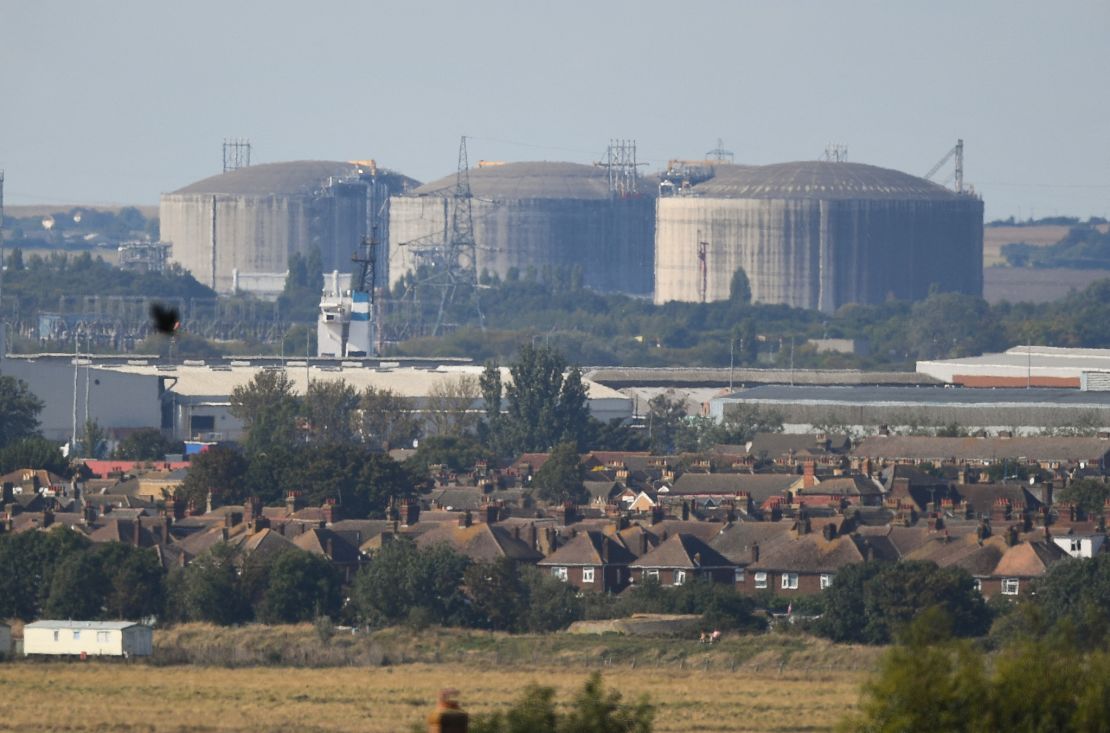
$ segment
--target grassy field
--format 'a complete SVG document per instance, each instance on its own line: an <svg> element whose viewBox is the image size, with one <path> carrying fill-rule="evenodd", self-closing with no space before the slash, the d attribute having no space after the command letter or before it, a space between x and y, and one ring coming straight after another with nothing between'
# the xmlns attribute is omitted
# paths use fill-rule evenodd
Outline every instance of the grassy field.
<svg viewBox="0 0 1110 733"><path fill-rule="evenodd" d="M3 696L0 730L141 731L148 733L267 730L398 732L424 720L441 688L456 688L464 708L474 714L509 704L529 681L556 687L562 702L578 689L591 671L601 671L607 684L631 698L644 693L658 707L656 731L830 731L856 701L860 684L880 653L875 649L835 645L804 637L773 634L727 639L711 649L691 640L614 637L525 636L433 631L422 634L392 631L373 636L377 659L363 660L357 644L346 650L344 666L215 666L170 663L165 653L153 663L22 661L0 665L0 686ZM310 627L293 627L280 634L304 655L315 637ZM174 645L203 637L205 626L175 632ZM220 641L253 644L239 628ZM344 638L336 636L326 646L339 646Z"/></svg>

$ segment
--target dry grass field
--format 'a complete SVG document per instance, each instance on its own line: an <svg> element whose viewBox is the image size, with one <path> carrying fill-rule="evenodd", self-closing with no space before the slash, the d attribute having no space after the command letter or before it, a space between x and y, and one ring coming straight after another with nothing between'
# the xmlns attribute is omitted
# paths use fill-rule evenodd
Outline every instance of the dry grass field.
<svg viewBox="0 0 1110 733"><path fill-rule="evenodd" d="M141 731L145 733L185 733L277 730L394 733L408 730L429 712L440 688L456 688L464 708L473 713L487 712L509 703L529 681L557 687L562 701L579 689L589 671L563 667L476 667L454 663L367 668L350 667L315 669L267 668L156 667L134 664L49 662L0 665L0 687L3 691L1 731ZM829 731L855 702L861 673L768 668L755 672L740 667L736 671L637 667L604 671L605 683L629 695L646 694L658 707L655 731Z"/></svg>
<svg viewBox="0 0 1110 733"><path fill-rule="evenodd" d="M306 732L399 733L424 720L441 688L457 688L463 707L472 713L487 712L509 704L529 681L558 688L558 700L565 703L593 670L602 672L606 685L632 698L644 693L657 707L656 731L829 731L856 703L860 683L882 652L878 649L835 645L806 637L776 634L728 638L710 649L694 640L616 637L524 636L433 630L420 634L392 630L357 638L331 666L302 666L296 661L315 662L318 642L310 627L288 627L275 634L252 629L218 630L196 625L169 632L165 643L157 640L154 662L18 661L0 664L0 731L59 730L76 732L141 731L145 733L182 733L289 730ZM198 643L211 630L217 633L212 645L232 644L247 651L218 656L212 647L199 653L221 659L220 666L178 663L179 652L163 654L164 647ZM277 639L286 639L290 663L261 667L255 660L269 656ZM344 649L342 634L323 646Z"/></svg>
<svg viewBox="0 0 1110 733"><path fill-rule="evenodd" d="M1043 226L1007 226L985 227L984 232L984 266L989 267L993 265L1005 264L1006 260L1001 253L1001 249L1005 244L1022 242L1036 246L1047 246L1057 243L1068 234L1070 227L1059 225L1045 225Z"/></svg>

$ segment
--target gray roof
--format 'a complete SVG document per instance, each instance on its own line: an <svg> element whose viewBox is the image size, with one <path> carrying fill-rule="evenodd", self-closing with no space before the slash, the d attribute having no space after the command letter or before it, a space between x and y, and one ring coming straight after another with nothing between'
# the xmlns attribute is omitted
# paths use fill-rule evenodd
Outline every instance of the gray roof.
<svg viewBox="0 0 1110 733"><path fill-rule="evenodd" d="M143 626L140 622L124 621L84 621L62 620L42 620L26 624L24 628L65 629L120 630L136 626Z"/></svg>
<svg viewBox="0 0 1110 733"><path fill-rule="evenodd" d="M723 198L794 199L903 199L958 200L960 196L940 185L918 177L894 170L857 163L818 161L801 161L761 166L720 165L715 167L715 176L692 187L695 196Z"/></svg>
<svg viewBox="0 0 1110 733"><path fill-rule="evenodd" d="M1086 437L1028 437L1000 438L905 436L867 437L852 449L851 454L858 457L931 461L946 460L997 460L1003 458L1053 462L1099 461L1110 451L1110 440Z"/></svg>
<svg viewBox="0 0 1110 733"><path fill-rule="evenodd" d="M609 195L608 175L604 168L574 163L541 161L543 162L516 162L470 169L469 176L472 196L499 199L607 199ZM419 187L413 191L412 195L442 195L451 193L456 184L456 175L452 174Z"/></svg>
<svg viewBox="0 0 1110 733"><path fill-rule="evenodd" d="M1073 389L1036 388L1032 389L1006 388L989 389L944 387L854 386L797 386L771 385L752 388L736 392L721 399L730 400L780 402L793 404L808 403L898 405L920 405L995 406L1006 405L1102 408L1110 407L1110 392L1086 392Z"/></svg>
<svg viewBox="0 0 1110 733"><path fill-rule="evenodd" d="M353 163L338 161L292 161L254 165L212 176L186 186L173 192L175 194L219 194L256 196L308 194L323 185L329 178L355 175L361 168ZM400 189L406 184L417 184L414 180L380 168L377 175L387 177L387 183Z"/></svg>

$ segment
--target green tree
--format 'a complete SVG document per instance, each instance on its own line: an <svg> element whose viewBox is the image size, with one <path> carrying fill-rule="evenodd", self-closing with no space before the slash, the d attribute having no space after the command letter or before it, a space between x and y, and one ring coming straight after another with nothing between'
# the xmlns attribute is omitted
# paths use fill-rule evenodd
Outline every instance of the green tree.
<svg viewBox="0 0 1110 733"><path fill-rule="evenodd" d="M1110 497L1110 485L1101 479L1085 478L1072 481L1057 495L1057 501L1073 503L1088 516L1100 516L1105 509L1107 501Z"/></svg>
<svg viewBox="0 0 1110 733"><path fill-rule="evenodd" d="M685 401L679 397L672 397L667 393L660 393L649 400L647 417L649 438L652 452L664 454L673 452L676 448L676 439L687 416Z"/></svg>
<svg viewBox="0 0 1110 733"><path fill-rule="evenodd" d="M53 575L44 611L47 616L55 618L85 620L93 620L100 617L102 609L107 581L100 563L92 553L85 551L72 553L58 565Z"/></svg>
<svg viewBox="0 0 1110 733"><path fill-rule="evenodd" d="M625 703L620 692L605 690L601 675L595 672L588 677L584 685L568 706L568 712L561 713L555 705L555 689L531 684L526 686L518 699L508 711L476 716L471 720L470 729L474 733L651 733L654 717L654 708L644 697L634 703Z"/></svg>
<svg viewBox="0 0 1110 733"><path fill-rule="evenodd" d="M307 419L309 435L313 443L351 443L354 437L354 416L359 400L357 392L344 381L322 381L318 380L309 384L304 401L304 412Z"/></svg>
<svg viewBox="0 0 1110 733"><path fill-rule="evenodd" d="M385 454L367 452L363 446L338 445L326 445L299 450L298 464L287 479L292 479L296 485L303 487L305 501L318 506L328 499L334 499L349 518L382 517L390 500L413 496L416 492L416 482L403 466Z"/></svg>
<svg viewBox="0 0 1110 733"><path fill-rule="evenodd" d="M420 434L420 425L415 413L415 407L412 401L388 389L377 389L370 385L360 396L358 408L360 417L359 431L363 440L375 450L385 451L394 448L410 447L412 443Z"/></svg>
<svg viewBox="0 0 1110 733"><path fill-rule="evenodd" d="M737 268L734 272L730 281L729 300L731 304L736 305L745 306L751 304L752 294L749 279L743 268Z"/></svg>
<svg viewBox="0 0 1110 733"><path fill-rule="evenodd" d="M292 381L283 370L264 370L257 373L247 385L236 387L230 397L230 413L242 421L247 432L245 444L248 453L261 453L276 447L288 447L298 442L297 416L300 409L300 401L294 392Z"/></svg>
<svg viewBox="0 0 1110 733"><path fill-rule="evenodd" d="M1068 634L1073 642L1079 644L1106 645L1110 638L1110 609L1105 601L1110 595L1110 555L1100 554L1094 557L1070 560L1053 564L1042 578L1036 582L1035 594L1025 602L1036 615L1036 631L1043 634L1053 631Z"/></svg>
<svg viewBox="0 0 1110 733"><path fill-rule="evenodd" d="M414 478L423 478L428 476L430 465L443 465L453 471L462 473L473 470L478 462L493 457L483 444L469 436L431 436L421 440L415 453L405 460L404 464Z"/></svg>
<svg viewBox="0 0 1110 733"><path fill-rule="evenodd" d="M583 617L583 603L575 589L566 583L533 566L520 567L520 572L526 588L526 610L519 624L520 629L535 633L544 633L564 630L572 623Z"/></svg>
<svg viewBox="0 0 1110 733"><path fill-rule="evenodd" d="M129 433L118 445L112 456L118 460L147 461L163 461L167 453L181 453L183 447L180 441L176 443L168 439L157 428L142 428Z"/></svg>
<svg viewBox="0 0 1110 733"><path fill-rule="evenodd" d="M107 440L107 433L99 424L95 419L89 419L85 421L82 440L85 455L92 458L99 458L103 456Z"/></svg>
<svg viewBox="0 0 1110 733"><path fill-rule="evenodd" d="M510 366L512 380L504 392L508 403L501 430L505 448L513 453L549 450L559 442L571 440L578 448L588 435L589 419L586 393L579 369L573 368L566 372L566 363L561 355L553 349L526 344L520 348L516 359Z"/></svg>
<svg viewBox="0 0 1110 733"><path fill-rule="evenodd" d="M420 549L410 539L402 538L386 544L374 557L372 562L359 571L352 590L352 598L359 617L365 624L380 625L406 622L466 626L473 618L470 602L460 584L470 561L443 543Z"/></svg>
<svg viewBox="0 0 1110 733"><path fill-rule="evenodd" d="M65 527L58 526L42 532L34 531L15 534L0 534L0 566L5 570L0 575L0 618L18 618L29 621L41 616L43 607L52 589L55 570L71 556L82 553L90 544L88 538Z"/></svg>
<svg viewBox="0 0 1110 733"><path fill-rule="evenodd" d="M965 570L953 566L941 568L928 561L903 561L897 563L863 564L847 567L838 572L824 599L825 612L816 628L819 633L836 641L882 644L889 643L924 610L936 607L952 620L952 633L958 636L978 637L988 630L991 621L990 612L970 575Z"/></svg>
<svg viewBox="0 0 1110 733"><path fill-rule="evenodd" d="M290 549L278 554L270 563L267 584L260 604L256 611L256 616L265 623L299 623L323 616L333 617L338 613L340 602L340 578L335 568L328 560L298 549Z"/></svg>
<svg viewBox="0 0 1110 733"><path fill-rule="evenodd" d="M501 557L493 561L471 564L464 573L464 583L467 594L473 602L475 610L483 617L486 626L495 630L519 631L528 607L528 588L523 579L518 564L508 557Z"/></svg>
<svg viewBox="0 0 1110 733"><path fill-rule="evenodd" d="M224 543L218 543L196 558L185 568L175 570L168 578L170 604L179 619L187 621L204 621L221 625L230 625L249 620L252 611L241 586L234 548Z"/></svg>
<svg viewBox="0 0 1110 733"><path fill-rule="evenodd" d="M154 551L120 543L104 543L94 548L93 553L102 570L105 581L102 600L104 617L118 619L140 619L151 616L159 616L163 613L165 590L164 583L165 575Z"/></svg>
<svg viewBox="0 0 1110 733"><path fill-rule="evenodd" d="M249 463L240 452L225 446L213 446L207 450L191 457L189 470L176 493L176 497L199 508L206 506L210 491L213 495L214 503L226 504L240 502L247 496L246 477Z"/></svg>
<svg viewBox="0 0 1110 733"><path fill-rule="evenodd" d="M67 478L72 475L73 470L68 459L62 455L60 447L55 443L39 436L34 435L9 444L0 451L0 473L6 473L23 468L45 469L53 473Z"/></svg>
<svg viewBox="0 0 1110 733"><path fill-rule="evenodd" d="M43 408L43 402L30 391L26 383L9 376L0 376L0 450L15 442L32 436L39 427L38 415Z"/></svg>
<svg viewBox="0 0 1110 733"><path fill-rule="evenodd" d="M558 504L569 502L576 504L588 504L589 496L584 484L585 468L582 464L575 444L571 442L564 442L558 444L533 478L533 484L538 490L539 497L551 503Z"/></svg>

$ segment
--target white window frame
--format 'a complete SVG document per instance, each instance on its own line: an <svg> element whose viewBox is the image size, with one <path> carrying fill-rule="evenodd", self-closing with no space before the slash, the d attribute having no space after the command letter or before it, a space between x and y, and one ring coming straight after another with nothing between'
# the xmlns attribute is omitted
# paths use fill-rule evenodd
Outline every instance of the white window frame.
<svg viewBox="0 0 1110 733"><path fill-rule="evenodd" d="M1020 579L1016 578L1003 578L1001 585L1001 591L1003 595L1018 595L1020 591Z"/></svg>
<svg viewBox="0 0 1110 733"><path fill-rule="evenodd" d="M754 578L755 588L760 589L764 589L768 588L768 574L765 572L755 572Z"/></svg>
<svg viewBox="0 0 1110 733"><path fill-rule="evenodd" d="M825 590L832 586L833 578L833 574L821 574L819 579L820 589Z"/></svg>
<svg viewBox="0 0 1110 733"><path fill-rule="evenodd" d="M54 630L53 633L53 641L57 642L60 641L60 631L58 630Z"/></svg>
<svg viewBox="0 0 1110 733"><path fill-rule="evenodd" d="M595 583L595 568L591 567L584 567L582 570L582 583Z"/></svg>
<svg viewBox="0 0 1110 733"><path fill-rule="evenodd" d="M557 566L552 568L552 575L558 579L564 582L568 582L568 571L567 567Z"/></svg>
<svg viewBox="0 0 1110 733"><path fill-rule="evenodd" d="M686 570L675 570L673 578L673 585L680 586L684 584L686 580Z"/></svg>
<svg viewBox="0 0 1110 733"><path fill-rule="evenodd" d="M976 591L981 592L982 590L982 580L979 578L973 578L973 584Z"/></svg>
<svg viewBox="0 0 1110 733"><path fill-rule="evenodd" d="M746 580L746 574L745 569L741 568L736 568L734 571L734 584L743 584Z"/></svg>
<svg viewBox="0 0 1110 733"><path fill-rule="evenodd" d="M97 643L110 643L110 632L106 631L96 631L96 639Z"/></svg>
<svg viewBox="0 0 1110 733"><path fill-rule="evenodd" d="M650 578L659 581L659 569L655 568L650 569L645 569L643 572L645 580Z"/></svg>
<svg viewBox="0 0 1110 733"><path fill-rule="evenodd" d="M799 577L797 573L783 573L781 576L781 589L788 590L794 590L798 589L799 583Z"/></svg>
<svg viewBox="0 0 1110 733"><path fill-rule="evenodd" d="M73 640L80 640L81 636L81 631L79 630L73 630L72 632L72 636Z"/></svg>

